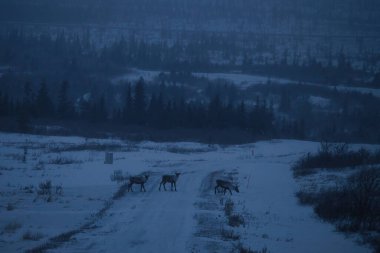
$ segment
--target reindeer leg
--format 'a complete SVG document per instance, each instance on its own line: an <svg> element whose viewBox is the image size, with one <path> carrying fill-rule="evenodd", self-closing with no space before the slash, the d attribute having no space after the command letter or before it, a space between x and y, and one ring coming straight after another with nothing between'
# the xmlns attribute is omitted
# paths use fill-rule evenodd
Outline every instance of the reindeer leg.
<svg viewBox="0 0 380 253"><path fill-rule="evenodd" d="M128 192L131 192L129 191L133 192L132 185L133 187L133 183L129 182L128 187Z"/></svg>
<svg viewBox="0 0 380 253"><path fill-rule="evenodd" d="M229 190L230 194L231 196L232 194L232 192L230 188L226 188Z"/></svg>
<svg viewBox="0 0 380 253"><path fill-rule="evenodd" d="M175 190L176 191L177 191L176 186L176 182L172 183L174 184Z"/></svg>
<svg viewBox="0 0 380 253"><path fill-rule="evenodd" d="M142 191L143 189L145 193L146 191L144 184L141 185Z"/></svg>

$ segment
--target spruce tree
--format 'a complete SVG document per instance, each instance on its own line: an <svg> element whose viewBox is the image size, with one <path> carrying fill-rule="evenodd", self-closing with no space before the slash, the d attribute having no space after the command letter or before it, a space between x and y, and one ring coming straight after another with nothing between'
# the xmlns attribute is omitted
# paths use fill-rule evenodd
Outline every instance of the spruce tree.
<svg viewBox="0 0 380 253"><path fill-rule="evenodd" d="M58 103L58 114L59 118L63 119L68 118L71 112L71 108L68 96L68 93L69 85L67 81L63 81L60 88L59 92Z"/></svg>
<svg viewBox="0 0 380 253"><path fill-rule="evenodd" d="M52 116L54 112L53 104L49 96L47 88L45 82L41 82L39 90L36 99L35 104L36 110L36 114L38 117L47 118Z"/></svg>
<svg viewBox="0 0 380 253"><path fill-rule="evenodd" d="M135 119L137 124L142 125L145 123L145 111L146 107L145 100L145 87L144 81L142 77L141 76L135 87L134 102L133 106Z"/></svg>
<svg viewBox="0 0 380 253"><path fill-rule="evenodd" d="M132 123L133 109L133 100L132 95L131 86L132 85L128 84L126 90L125 102L123 110L123 121L127 124L128 124Z"/></svg>
<svg viewBox="0 0 380 253"><path fill-rule="evenodd" d="M35 101L34 95L32 89L31 84L30 82L26 82L24 85L24 90L22 102L22 106L25 114L27 114L28 117L32 115L30 114L34 114L34 105L33 105Z"/></svg>

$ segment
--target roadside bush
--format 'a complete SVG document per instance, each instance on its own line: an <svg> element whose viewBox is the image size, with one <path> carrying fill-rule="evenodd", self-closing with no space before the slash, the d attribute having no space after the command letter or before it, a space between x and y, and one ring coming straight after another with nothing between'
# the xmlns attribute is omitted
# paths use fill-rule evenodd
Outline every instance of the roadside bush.
<svg viewBox="0 0 380 253"><path fill-rule="evenodd" d="M120 170L116 170L112 172L114 173L112 174L111 174L110 178L112 182L116 181L118 184L121 183L122 183L127 180L127 176L124 176L122 171Z"/></svg>
<svg viewBox="0 0 380 253"><path fill-rule="evenodd" d="M59 185L60 186L57 186L53 187L51 180L48 180L44 181L39 184L37 192L38 196L41 196L45 201L50 202L54 200L54 197L61 196L63 195L63 187Z"/></svg>
<svg viewBox="0 0 380 253"><path fill-rule="evenodd" d="M318 193L310 202L314 202L315 207L314 208L316 213L325 220L332 221L338 221L338 225L341 230L354 231L360 231L364 230L380 232L380 170L376 168L362 170L352 175L341 185L324 190Z"/></svg>
<svg viewBox="0 0 380 253"><path fill-rule="evenodd" d="M23 226L19 223L14 221L9 223L4 227L4 230L2 230L6 233L13 233L17 230L21 228Z"/></svg>
<svg viewBox="0 0 380 253"><path fill-rule="evenodd" d="M240 235L236 234L235 234L233 230L227 230L223 228L221 230L221 235L223 239L228 240L235 240L235 241L240 239Z"/></svg>
<svg viewBox="0 0 380 253"><path fill-rule="evenodd" d="M234 214L229 216L228 217L228 225L234 227L239 227L240 225L244 225L245 223L244 219L242 215Z"/></svg>
<svg viewBox="0 0 380 253"><path fill-rule="evenodd" d="M34 170L44 170L45 168L45 164L41 161L40 161L34 166Z"/></svg>
<svg viewBox="0 0 380 253"><path fill-rule="evenodd" d="M185 154L198 153L203 153L207 152L214 151L217 149L215 148L210 147L206 148L193 148L176 146L172 145L174 146L169 146L167 147L167 151L171 153Z"/></svg>
<svg viewBox="0 0 380 253"><path fill-rule="evenodd" d="M348 177L345 181L339 185L314 193L299 192L297 195L301 203L310 204L314 206L314 210L318 216L327 221L334 223L339 230L349 232L358 232L365 234L380 233L380 168L371 167L373 168L362 169ZM376 247L380 248L378 237L366 240Z"/></svg>
<svg viewBox="0 0 380 253"><path fill-rule="evenodd" d="M43 182L42 182L39 184L38 195L51 195L52 185L51 180L47 180Z"/></svg>
<svg viewBox="0 0 380 253"><path fill-rule="evenodd" d="M302 176L307 175L313 173L318 169L328 169L351 168L357 166L365 165L378 164L380 163L380 150L373 152L371 152L363 148L356 151L349 150L348 144L333 144L325 142L322 142L319 150L317 154L311 154L309 153L298 160L293 166L294 176Z"/></svg>
<svg viewBox="0 0 380 253"><path fill-rule="evenodd" d="M234 252L241 253L267 253L269 252L265 246L262 250L252 250L249 248L244 247L241 243L237 243L239 244L235 245L235 249Z"/></svg>
<svg viewBox="0 0 380 253"><path fill-rule="evenodd" d="M32 185L28 185L30 186L26 186L22 188L22 191L26 193L33 193L34 191L34 186Z"/></svg>
<svg viewBox="0 0 380 253"><path fill-rule="evenodd" d="M309 192L301 191L303 190L296 192L296 197L297 197L300 204L305 205L311 205L315 203L316 203L317 199L318 199L319 195L318 193Z"/></svg>
<svg viewBox="0 0 380 253"><path fill-rule="evenodd" d="M229 200L226 201L224 209L225 214L228 218L231 214L232 216L233 208L234 210L234 205L233 201L229 199Z"/></svg>
<svg viewBox="0 0 380 253"><path fill-rule="evenodd" d="M8 211L11 211L15 209L15 207L12 203L8 203L6 207L7 212Z"/></svg>
<svg viewBox="0 0 380 253"><path fill-rule="evenodd" d="M77 163L81 163L80 162L70 158L61 157L57 157L55 158L50 160L49 163L49 164L64 165Z"/></svg>
<svg viewBox="0 0 380 253"><path fill-rule="evenodd" d="M75 144L58 147L59 146L50 147L50 151L53 152L58 152L77 151L83 151L87 150L98 151L118 151L122 149L122 145L121 144L113 143L103 143L91 142L88 142L80 144Z"/></svg>
<svg viewBox="0 0 380 253"><path fill-rule="evenodd" d="M124 196L125 196L126 193L128 189L128 185L129 184L125 183L121 185L116 193L114 193L113 198L115 200L122 198Z"/></svg>
<svg viewBox="0 0 380 253"><path fill-rule="evenodd" d="M43 239L43 235L40 233L39 232L33 233L29 231L28 231L24 233L22 237L23 240L28 240L37 241L41 239L42 237Z"/></svg>

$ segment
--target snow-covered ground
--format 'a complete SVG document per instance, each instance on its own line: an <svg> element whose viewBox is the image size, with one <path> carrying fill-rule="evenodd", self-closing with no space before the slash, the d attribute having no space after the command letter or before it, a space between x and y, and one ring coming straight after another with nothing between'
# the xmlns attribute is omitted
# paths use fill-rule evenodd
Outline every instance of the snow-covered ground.
<svg viewBox="0 0 380 253"><path fill-rule="evenodd" d="M319 220L313 213L312 208L298 205L294 193L299 190L300 183L294 180L290 169L291 163L304 154L318 150L319 143L290 140L275 140L243 145L223 146L192 143L156 143L150 142L132 143L116 140L87 139L79 137L53 137L0 133L0 252L20 252L45 244L51 237L70 231L78 230L71 238L48 252L231 252L239 243L245 247L254 250L266 249L270 252L370 252L369 248L357 244L355 240L335 231L333 226ZM120 198L112 198L121 186L111 181L110 176L115 170L120 170L125 174L133 175L148 172L150 177L145 186L147 192L140 192L138 186L134 186L134 192L128 192ZM240 193L227 194L214 193L216 178L230 178L239 184ZM38 184L50 179L54 186L62 186L63 194L54 194L50 202L37 194ZM162 174L180 172L176 191L158 191ZM244 218L244 224L238 227L229 226L223 209L227 200L234 203L233 213ZM101 148L114 153L113 165L104 163L104 152ZM92 221L91 226L84 229L82 225ZM28 148L24 163L24 147ZM95 215L103 208L104 215Z"/></svg>
<svg viewBox="0 0 380 253"><path fill-rule="evenodd" d="M154 80L161 72L162 71L149 70L145 70L132 68L129 72L123 75L118 76L112 79L111 82L116 85L121 83L122 82L128 81L133 83L137 82L141 76L144 80L149 82Z"/></svg>
<svg viewBox="0 0 380 253"><path fill-rule="evenodd" d="M245 89L252 86L257 85L261 85L269 83L283 84L300 83L294 80L282 78L276 78L264 76L256 75L252 75L240 73L214 73L198 72L193 74L194 76L202 78L206 78L210 80L222 80L227 81L235 85L241 89ZM146 81L150 82L157 78L162 71L149 70L135 69L131 69L129 73L116 77L111 80L113 84L119 84L122 82L128 81L134 83L141 77ZM344 85L331 85L319 84L315 83L303 82L304 85L309 85L327 87L331 89L336 89L340 91L354 91L365 94L372 94L373 96L380 97L380 89L359 87L355 87Z"/></svg>
<svg viewBox="0 0 380 253"><path fill-rule="evenodd" d="M286 84L294 82L288 79L276 78L272 78L264 76L235 73L194 73L195 76L199 77L203 77L212 80L226 80L232 83L233 83L243 89L244 89L253 85L261 84L265 84L269 82L273 82L281 84Z"/></svg>

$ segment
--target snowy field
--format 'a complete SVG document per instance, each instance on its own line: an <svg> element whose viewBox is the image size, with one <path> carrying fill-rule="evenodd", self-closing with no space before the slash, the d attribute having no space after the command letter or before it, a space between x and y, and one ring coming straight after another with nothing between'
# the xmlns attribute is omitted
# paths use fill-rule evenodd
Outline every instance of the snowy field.
<svg viewBox="0 0 380 253"><path fill-rule="evenodd" d="M252 86L259 85L264 85L269 82L277 84L286 84L299 83L299 81L289 79L268 77L269 76L252 75L240 73L207 73L198 72L192 74L196 77L203 78L214 81L217 80L221 80L229 82L235 85L241 89L246 89ZM146 81L151 82L155 80L160 75L161 71L150 70L134 69L136 68L130 70L130 72L112 79L111 82L116 85L128 81L134 83L138 81L141 76ZM380 97L380 89L372 88L358 87L354 87L346 85L329 85L313 83L306 82L302 82L302 84L307 85L326 87L332 89L336 89L340 91L353 91L365 94L372 94L373 96Z"/></svg>
<svg viewBox="0 0 380 253"><path fill-rule="evenodd" d="M20 252L33 249L38 246L53 245L48 252L233 252L239 245L247 249L276 253L315 252L372 252L369 248L356 243L355 238L336 232L333 226L318 219L310 207L300 206L294 194L299 190L303 183L293 179L290 165L304 153L317 151L319 143L288 140L265 141L246 145L223 146L192 143L157 143L149 142L133 143L117 140L86 139L79 137L53 137L0 133L0 252ZM124 175L135 175L147 172L150 176L145 186L147 192L140 192L139 185L134 185L134 192L127 192L123 195L115 195L122 185L110 180L111 173L120 169ZM240 193L214 193L215 181L219 178L229 178L239 184ZM158 190L162 174L181 172L177 184L177 191ZM51 180L53 191L49 197L40 193L39 184ZM225 209L227 202L231 208L229 214L239 218L240 222L230 224ZM105 150L113 152L114 164L104 164Z"/></svg>

